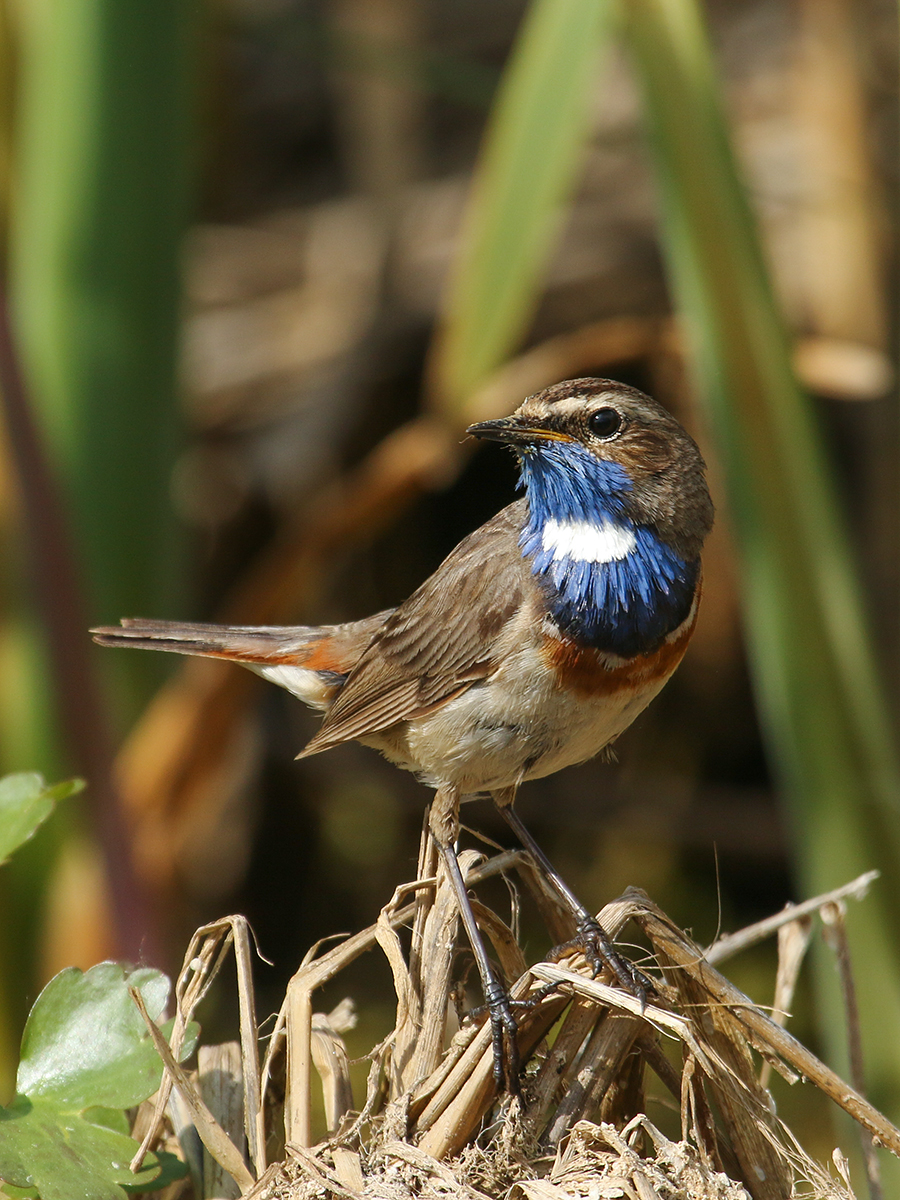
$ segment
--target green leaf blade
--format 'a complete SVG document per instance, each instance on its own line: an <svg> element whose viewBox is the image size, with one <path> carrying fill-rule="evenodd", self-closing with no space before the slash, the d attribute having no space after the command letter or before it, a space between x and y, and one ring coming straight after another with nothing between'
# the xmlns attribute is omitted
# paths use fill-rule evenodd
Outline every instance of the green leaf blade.
<svg viewBox="0 0 900 1200"><path fill-rule="evenodd" d="M80 791L84 785L81 780L73 780L48 787L40 775L31 771L6 776L0 780L0 863L5 862L15 850L31 837L52 812L56 802Z"/></svg>
<svg viewBox="0 0 900 1200"><path fill-rule="evenodd" d="M438 336L434 376L438 401L457 413L471 392L512 351L536 303L539 280L549 254L565 198L572 187L588 129L588 98L610 18L609 0L536 0L527 13L495 104L467 211L460 254L449 289L443 324Z"/></svg>
<svg viewBox="0 0 900 1200"><path fill-rule="evenodd" d="M897 953L900 864L900 769L895 738L868 631L854 563L831 468L811 404L796 382L790 359L789 336L775 303L748 199L730 145L702 12L695 0L625 0L626 32L643 92L663 218L663 244L677 307L689 333L693 372L718 442L738 544L749 650L762 724L792 820L795 850L804 894L817 894L877 865L884 876L865 911L850 912L855 961L866 981L859 998L866 1042L883 1050L868 1066L882 1105L896 1110L900 1064L900 958ZM833 1060L845 1062L843 1016L832 969L819 970L818 983Z"/></svg>

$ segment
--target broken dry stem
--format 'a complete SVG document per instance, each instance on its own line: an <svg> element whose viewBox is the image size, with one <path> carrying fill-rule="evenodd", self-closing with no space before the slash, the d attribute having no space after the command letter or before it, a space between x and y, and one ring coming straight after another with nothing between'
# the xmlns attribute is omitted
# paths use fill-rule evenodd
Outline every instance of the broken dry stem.
<svg viewBox="0 0 900 1200"><path fill-rule="evenodd" d="M704 1007L711 1013L724 1006L753 1044L782 1059L802 1077L810 1080L893 1153L900 1155L900 1131L858 1093L843 1081L790 1034L782 1028L704 960L702 952L687 936L676 929L665 915L643 897L635 914L656 948L678 968L697 979L704 991Z"/></svg>
<svg viewBox="0 0 900 1200"><path fill-rule="evenodd" d="M797 904L789 904L780 912L733 933L721 937L704 951L703 956L709 964L717 964L766 939L788 923L821 911L826 905L846 899L864 900L870 886L879 876L879 871L873 870L861 875L854 880L829 892Z"/></svg>
<svg viewBox="0 0 900 1200"><path fill-rule="evenodd" d="M263 1077L267 1084L271 1074L271 1061L284 1030L287 1036L287 1099L285 1105L285 1132L287 1141L297 1146L309 1146L311 1142L311 1046L312 994L363 953L377 944L381 946L391 966L398 998L398 1025L395 1031L419 1028L420 998L411 982L410 973L394 930L412 919L424 924L431 910L437 881L433 875L418 881L415 901L401 906L400 901L409 891L408 885L398 889L375 925L346 939L319 958L305 963L290 981L285 1000L278 1018L264 1066ZM521 855L517 852L506 852L473 869L467 877L467 882L472 885L515 864ZM402 1091L403 1076L395 1073L392 1095ZM419 861L427 870L433 861L424 853ZM443 1023L439 1035L443 1039Z"/></svg>
<svg viewBox="0 0 900 1200"><path fill-rule="evenodd" d="M235 1181L243 1194L252 1187L254 1180L246 1166L240 1152L217 1121L183 1069L174 1058L168 1042L150 1017L139 991L130 987L129 992L147 1026L155 1046L163 1061L167 1074L189 1108L196 1129L207 1151L228 1173Z"/></svg>
<svg viewBox="0 0 900 1200"><path fill-rule="evenodd" d="M693 1200L781 1199L802 1179L814 1182L816 1200L852 1200L852 1191L809 1160L776 1115L759 1077L755 1050L791 1079L802 1075L817 1084L884 1145L900 1153L900 1132L713 968L698 947L636 890L605 907L597 919L613 938L630 919L643 929L665 978L648 1004L590 974L582 955L574 954L561 963L541 962L527 971L510 924L477 899L472 908L506 974L518 978L510 990L513 1000L537 1000L518 1016L526 1106L494 1092L490 1023L473 1018L448 1040L457 963L462 956L455 904L425 837L417 883L399 888L374 926L321 953L317 945L295 975L276 1024L259 1082L259 1113L278 1048L287 1040L285 1116L289 1161L248 1193L295 1200L389 1194L397 1200L452 1194L479 1200L500 1195L528 1200L563 1200L595 1185L635 1198L674 1194ZM383 951L392 971L397 1001L395 1030L373 1050L364 1110L351 1121L349 1075L340 1022L313 1012L313 993L374 945ZM250 947L246 929L234 920L203 930L178 981L179 1025L182 1031L233 941ZM654 1070L681 1106L682 1142L668 1142L641 1112L645 1067ZM461 857L468 888L496 871L520 867L527 887L545 895L521 854L500 854L480 866L471 851ZM314 1069L323 1079L330 1139L312 1148L312 1084ZM832 895L778 915L767 928L799 928L804 914L822 907ZM189 1083L170 1052L164 1054L168 1074L193 1102ZM684 1054L679 1068L662 1052L661 1040L680 1042ZM193 1119L215 1141L215 1130L199 1106ZM798 939L790 967L792 987L805 939ZM398 927L412 924L411 945L406 951ZM858 896L868 880L861 879L840 893ZM740 935L716 946L742 944ZM547 1153L557 1150L549 1175ZM785 984L778 997L789 1003Z"/></svg>
<svg viewBox="0 0 900 1200"><path fill-rule="evenodd" d="M641 1018L608 1012L596 1024L573 1073L546 1136L547 1145L555 1148L578 1120L586 1119L597 1110L603 1097L611 1086L643 1025Z"/></svg>
<svg viewBox="0 0 900 1200"><path fill-rule="evenodd" d="M175 987L176 1011L169 1047L176 1060L180 1054L186 1030L197 1008L213 984L233 944L236 958L240 1020L245 1122L251 1158L259 1174L265 1169L265 1141L262 1112L257 1030L251 965L251 936L246 917L238 915L223 918L199 928L191 938ZM151 1147L158 1141L172 1089L172 1077L166 1073L158 1090L154 1115L131 1165L133 1171L137 1170Z"/></svg>

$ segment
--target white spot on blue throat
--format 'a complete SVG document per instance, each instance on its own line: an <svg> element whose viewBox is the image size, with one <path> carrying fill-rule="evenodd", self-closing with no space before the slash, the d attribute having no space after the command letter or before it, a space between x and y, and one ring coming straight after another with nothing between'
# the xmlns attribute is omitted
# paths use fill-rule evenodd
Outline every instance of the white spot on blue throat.
<svg viewBox="0 0 900 1200"><path fill-rule="evenodd" d="M686 619L691 607L699 573L699 559L687 562L656 534L650 523L637 523L630 514L636 507L632 480L622 465L599 459L576 443L549 442L530 449L522 457L522 483L526 489L529 518L518 542L547 597L548 612L562 631L579 642L626 657L652 651Z"/></svg>
<svg viewBox="0 0 900 1200"><path fill-rule="evenodd" d="M550 553L553 559L558 560L567 558L594 563L607 563L624 559L636 549L636 537L631 527L603 519L598 521L568 519L559 521L552 517L545 520L541 531L542 550Z"/></svg>

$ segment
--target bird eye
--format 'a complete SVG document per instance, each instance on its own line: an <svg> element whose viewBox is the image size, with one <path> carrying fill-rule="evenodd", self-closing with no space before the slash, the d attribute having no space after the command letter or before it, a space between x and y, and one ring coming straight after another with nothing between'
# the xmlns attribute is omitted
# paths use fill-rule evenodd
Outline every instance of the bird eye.
<svg viewBox="0 0 900 1200"><path fill-rule="evenodd" d="M622 426L622 419L618 411L612 408L604 407L593 412L588 419L588 426L591 433L598 438L608 438L619 432Z"/></svg>

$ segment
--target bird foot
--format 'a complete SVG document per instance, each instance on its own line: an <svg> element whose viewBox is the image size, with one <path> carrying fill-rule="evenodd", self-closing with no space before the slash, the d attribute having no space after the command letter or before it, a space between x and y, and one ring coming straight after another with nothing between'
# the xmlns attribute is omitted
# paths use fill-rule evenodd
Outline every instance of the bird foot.
<svg viewBox="0 0 900 1200"><path fill-rule="evenodd" d="M519 1080L521 1062L518 1044L518 1025L513 1014L513 1007L524 1007L522 1002L512 1000L505 988L495 981L486 991L483 1009L487 1011L491 1029L493 1053L493 1076L498 1093L508 1092L510 1096L521 1099L521 1090Z"/></svg>
<svg viewBox="0 0 900 1200"><path fill-rule="evenodd" d="M521 1069L521 1062L518 1044L518 1023L514 1015L515 1010L528 1012L540 1005L542 1001L559 992L559 983L553 982L544 985L526 998L514 1000L500 985L495 983L490 996L485 996L485 1003L469 1012L470 1018L477 1018L487 1013L491 1024L493 1051L493 1074L498 1093L506 1092L511 1096L522 1099L519 1077Z"/></svg>
<svg viewBox="0 0 900 1200"><path fill-rule="evenodd" d="M579 922L575 938L554 948L547 956L548 961L557 962L571 953L579 951L583 953L591 969L594 978L605 966L609 968L621 986L638 1000L643 1011L648 995L656 992L654 981L631 962L620 955L602 926L591 917Z"/></svg>

